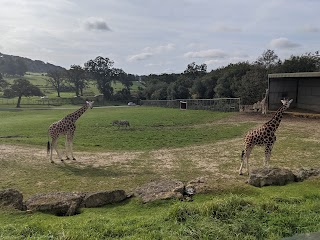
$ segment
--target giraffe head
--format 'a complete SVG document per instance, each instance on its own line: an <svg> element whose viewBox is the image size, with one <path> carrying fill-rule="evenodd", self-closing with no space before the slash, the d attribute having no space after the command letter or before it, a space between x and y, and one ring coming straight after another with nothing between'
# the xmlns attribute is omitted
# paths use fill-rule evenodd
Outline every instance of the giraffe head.
<svg viewBox="0 0 320 240"><path fill-rule="evenodd" d="M88 108L92 109L93 107L93 105L94 101L86 101L86 104Z"/></svg>
<svg viewBox="0 0 320 240"><path fill-rule="evenodd" d="M287 99L283 99L285 100L281 100L281 101L283 105L284 107L285 105L285 109L289 108L290 104L292 103L293 99L289 100Z"/></svg>

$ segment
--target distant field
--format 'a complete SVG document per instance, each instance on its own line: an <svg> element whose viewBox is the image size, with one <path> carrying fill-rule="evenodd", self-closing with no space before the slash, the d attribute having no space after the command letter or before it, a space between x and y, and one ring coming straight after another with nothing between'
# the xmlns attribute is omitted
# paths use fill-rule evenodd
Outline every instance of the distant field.
<svg viewBox="0 0 320 240"><path fill-rule="evenodd" d="M143 204L136 198L117 204L94 209L83 209L80 215L69 217L59 217L41 213L27 213L0 207L0 239L156 239L279 239L301 233L320 231L320 216L319 212L320 188L320 178L312 178L303 182L277 187L255 188L245 183L247 176L238 176L244 134L251 128L261 124L269 119L271 115L231 113L220 113L207 111L141 107L122 107L94 108L88 111L78 120L74 144L76 161L60 162L54 154L55 164L50 163L46 155L47 129L50 124L76 109L75 107L66 109L38 110L25 109L1 110L0 139L0 189L15 188L22 192L26 198L36 193L56 191L95 191L123 189L129 192L147 182L163 179L176 179L187 182L198 177L204 177L209 187L208 194L198 194L193 198L193 202L184 202L173 200ZM301 168L319 168L320 150L320 137L319 119L305 119L285 116L277 132L277 141L273 149L270 165L295 170ZM262 167L264 155L263 148L255 147L250 159L251 168ZM124 119L129 121L131 125L130 129L112 127L111 120ZM64 152L64 139L60 138L59 148Z"/></svg>
<svg viewBox="0 0 320 240"><path fill-rule="evenodd" d="M52 99L57 98L57 93L53 87L48 84L47 79L46 73L35 73L27 72L24 77L26 79L30 81L34 85L38 86L45 95ZM97 88L94 81L90 81L88 87L84 91L84 97L89 96L93 96L101 94ZM121 90L124 86L119 82L112 82L112 86L114 89L114 93ZM61 92L60 94L61 98L72 98L75 96L75 92ZM133 82L131 89L132 94L138 91L138 87L142 85L138 82ZM16 102L16 99L6 99L0 98L0 105ZM25 104L25 102L33 100L39 100L41 97L31 97L27 98L23 97L22 100L22 104ZM7 77L7 76L3 78L11 84L12 84L14 80L20 77ZM0 91L0 97L2 94ZM8 105L14 105L13 103Z"/></svg>

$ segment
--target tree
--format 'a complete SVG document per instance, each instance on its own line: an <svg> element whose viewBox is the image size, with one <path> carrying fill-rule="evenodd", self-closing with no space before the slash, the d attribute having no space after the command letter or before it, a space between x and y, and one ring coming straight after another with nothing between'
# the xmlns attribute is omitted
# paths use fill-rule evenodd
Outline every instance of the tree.
<svg viewBox="0 0 320 240"><path fill-rule="evenodd" d="M195 62L193 62L187 65L187 69L184 72L185 75L194 79L201 76L205 75L207 70L207 66L206 64L196 65Z"/></svg>
<svg viewBox="0 0 320 240"><path fill-rule="evenodd" d="M259 67L256 67L251 70L247 71L245 75L242 76L236 91L235 93L239 98L240 96L242 104L246 104L248 105L258 101L262 101L263 95L268 86L267 79L267 70L263 68Z"/></svg>
<svg viewBox="0 0 320 240"><path fill-rule="evenodd" d="M4 80L2 75L0 72L0 89L4 89L9 85L7 81Z"/></svg>
<svg viewBox="0 0 320 240"><path fill-rule="evenodd" d="M75 87L75 92L76 96L83 95L83 91L86 86L87 88L87 78L85 69L78 65L72 65L70 68L70 70L67 70L68 81Z"/></svg>
<svg viewBox="0 0 320 240"><path fill-rule="evenodd" d="M43 95L43 94L40 89L36 86L30 83L28 80L24 79L15 79L13 85L10 86L10 88L5 89L4 94L5 97L18 97L18 101L16 107L20 109L20 105L22 96L28 97L31 96L39 96Z"/></svg>
<svg viewBox="0 0 320 240"><path fill-rule="evenodd" d="M264 51L262 55L257 59L256 64L260 65L268 69L272 68L274 66L281 64L281 62L279 58L275 53L273 50L267 49L269 50Z"/></svg>
<svg viewBox="0 0 320 240"><path fill-rule="evenodd" d="M97 82L97 86L99 90L104 96L105 99L110 100L112 96L113 92L113 89L111 85L112 81L116 81L118 79L119 69L112 68L114 63L113 61L108 58L104 58L100 56L98 56L93 60L89 60L89 61L85 63L85 70L92 75L92 76Z"/></svg>
<svg viewBox="0 0 320 240"><path fill-rule="evenodd" d="M319 71L320 69L320 56L318 51L314 53L307 53L300 56L292 56L288 59L285 60L281 66L279 66L279 72L286 72L290 73L295 72L310 72Z"/></svg>
<svg viewBox="0 0 320 240"><path fill-rule="evenodd" d="M251 65L247 62L241 62L234 64L230 64L227 66L223 68L216 70L217 72L218 77L216 86L214 90L216 95L215 96L219 98L226 97L240 97L236 94L238 87L239 89L239 82L242 76L243 76L247 73L246 72L252 69L252 65Z"/></svg>
<svg viewBox="0 0 320 240"><path fill-rule="evenodd" d="M65 71L61 70L50 70L52 71L48 71L47 76L50 77L46 80L53 86L57 92L57 96L60 97L61 87L63 84L64 79L63 78L65 75Z"/></svg>
<svg viewBox="0 0 320 240"><path fill-rule="evenodd" d="M183 80L183 78L180 79L174 82L170 83L167 89L167 98L171 100L178 99L188 99L191 97L190 92L188 88Z"/></svg>

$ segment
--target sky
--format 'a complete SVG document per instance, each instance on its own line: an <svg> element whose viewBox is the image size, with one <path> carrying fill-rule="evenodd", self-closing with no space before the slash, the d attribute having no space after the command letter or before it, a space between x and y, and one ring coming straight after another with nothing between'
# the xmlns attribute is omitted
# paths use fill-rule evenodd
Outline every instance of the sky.
<svg viewBox="0 0 320 240"><path fill-rule="evenodd" d="M287 59L292 55L301 55L305 53L320 50L320 1L316 0L169 0L52 0L48 1L38 0L0 0L0 53L25 57L50 63L69 69L71 65L82 65L86 62L99 56L115 61L113 67L123 69L126 73L142 75L170 73L182 73L190 63L194 62L199 65L205 63L208 71L234 63L245 61L254 62L268 49L274 50L281 60Z"/></svg>

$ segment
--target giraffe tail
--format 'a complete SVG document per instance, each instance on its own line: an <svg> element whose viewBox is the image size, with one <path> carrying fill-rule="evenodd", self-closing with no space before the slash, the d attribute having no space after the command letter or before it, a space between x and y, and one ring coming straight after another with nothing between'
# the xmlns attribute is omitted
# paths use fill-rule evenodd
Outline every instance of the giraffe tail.
<svg viewBox="0 0 320 240"><path fill-rule="evenodd" d="M51 146L50 141L48 141L47 144L47 155L49 155Z"/></svg>
<svg viewBox="0 0 320 240"><path fill-rule="evenodd" d="M241 159L242 161L245 154L245 151L243 149L241 155Z"/></svg>

